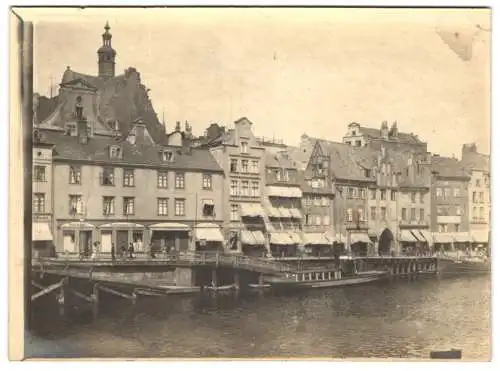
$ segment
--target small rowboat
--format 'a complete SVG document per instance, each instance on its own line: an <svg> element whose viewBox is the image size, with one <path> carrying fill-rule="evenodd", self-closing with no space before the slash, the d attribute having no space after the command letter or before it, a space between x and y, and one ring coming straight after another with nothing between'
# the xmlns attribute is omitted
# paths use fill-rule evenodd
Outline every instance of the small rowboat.
<svg viewBox="0 0 500 371"><path fill-rule="evenodd" d="M256 289L263 289L270 288L273 286L270 284L255 284L249 283L248 286L249 288Z"/></svg>
<svg viewBox="0 0 500 371"><path fill-rule="evenodd" d="M235 287L232 283L231 285L213 286L206 286L204 290L216 292L223 291L227 291L235 289Z"/></svg>

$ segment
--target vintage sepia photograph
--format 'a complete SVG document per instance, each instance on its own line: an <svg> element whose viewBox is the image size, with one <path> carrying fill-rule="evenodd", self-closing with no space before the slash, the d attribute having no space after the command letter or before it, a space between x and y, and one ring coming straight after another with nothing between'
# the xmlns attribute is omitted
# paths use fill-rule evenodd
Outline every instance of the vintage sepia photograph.
<svg viewBox="0 0 500 371"><path fill-rule="evenodd" d="M126 8L13 8L11 12L13 48L21 83L16 92L22 112L19 122L24 199L19 217L24 238L16 248L25 271L17 289L21 295L25 359L145 358L166 359L390 359L427 361L449 359L488 362L492 358L490 148L491 110L491 8L190 7Z"/></svg>

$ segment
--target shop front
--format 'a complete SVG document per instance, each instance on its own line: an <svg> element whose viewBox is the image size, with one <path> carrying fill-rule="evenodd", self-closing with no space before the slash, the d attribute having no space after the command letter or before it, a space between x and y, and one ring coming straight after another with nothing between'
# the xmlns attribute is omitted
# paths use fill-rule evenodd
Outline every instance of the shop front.
<svg viewBox="0 0 500 371"><path fill-rule="evenodd" d="M243 254L248 256L259 257L265 257L267 253L266 244L264 233L260 230L241 230L240 235L242 250Z"/></svg>
<svg viewBox="0 0 500 371"><path fill-rule="evenodd" d="M472 230L471 233L472 246L474 250L478 252L486 255L489 256L489 250L490 242L489 244L490 238L490 234L489 230Z"/></svg>
<svg viewBox="0 0 500 371"><path fill-rule="evenodd" d="M450 233L442 232L435 232L437 233L433 233L434 247L435 251L444 254L452 252L455 250L454 244L454 240L451 234Z"/></svg>
<svg viewBox="0 0 500 371"><path fill-rule="evenodd" d="M399 240L400 248L399 250L402 255L411 256L416 255L417 251L417 247L421 242L415 235L411 230L402 229L404 230L400 230Z"/></svg>
<svg viewBox="0 0 500 371"><path fill-rule="evenodd" d="M370 244L372 243L367 233L368 232L350 232L350 249L353 256L368 256L369 248Z"/></svg>
<svg viewBox="0 0 500 371"><path fill-rule="evenodd" d="M190 247L190 233L191 229L187 224L177 223L165 222L154 224L149 226L150 232L150 246L151 254L154 255L161 253L166 253L180 251L188 251Z"/></svg>
<svg viewBox="0 0 500 371"><path fill-rule="evenodd" d="M224 238L220 228L217 224L211 223L200 223L195 226L194 232L194 236L196 245L196 251L201 252L224 252Z"/></svg>
<svg viewBox="0 0 500 371"><path fill-rule="evenodd" d="M307 232L302 234L303 244L304 242L305 253L310 256L320 257L323 256L333 256L333 240L329 239L325 233L315 233Z"/></svg>
<svg viewBox="0 0 500 371"><path fill-rule="evenodd" d="M291 238L289 233L281 231L282 232L270 232L270 243L271 255L274 257L297 257L297 249L298 247L296 242Z"/></svg>
<svg viewBox="0 0 500 371"><path fill-rule="evenodd" d="M32 222L32 258L45 257L55 257L56 255L51 229L49 223L41 221L39 222Z"/></svg>
<svg viewBox="0 0 500 371"><path fill-rule="evenodd" d="M96 238L96 233L97 231L94 225L86 222L71 222L62 224L58 227L59 233L63 243L58 245L63 247L57 251L58 256L64 256L68 258L75 258L79 257L84 258L90 258L93 250L93 243Z"/></svg>
<svg viewBox="0 0 500 371"><path fill-rule="evenodd" d="M418 232L422 237L424 242L423 247L423 255L432 255L434 251L434 241L432 235L432 233L427 230L423 229L418 230Z"/></svg>
<svg viewBox="0 0 500 371"><path fill-rule="evenodd" d="M130 247L133 246L133 256L146 254L147 247L145 241L147 241L146 230L145 226L140 224L128 222L116 222L114 223L109 223L99 226L100 238L100 243L97 255L101 258L110 258L130 256Z"/></svg>

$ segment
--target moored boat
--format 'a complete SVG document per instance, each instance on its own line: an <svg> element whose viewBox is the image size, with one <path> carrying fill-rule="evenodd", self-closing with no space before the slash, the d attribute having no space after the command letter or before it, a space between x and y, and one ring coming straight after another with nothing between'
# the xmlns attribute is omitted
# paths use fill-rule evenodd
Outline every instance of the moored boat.
<svg viewBox="0 0 500 371"><path fill-rule="evenodd" d="M365 284L381 280L389 276L389 271L366 271L353 273L345 276L344 277L340 271L332 271L324 272L313 271L311 272L304 272L287 274L284 276L269 277L265 280L275 288L323 288L340 287Z"/></svg>
<svg viewBox="0 0 500 371"><path fill-rule="evenodd" d="M270 288L273 286L270 284L255 284L249 283L248 286L249 288L256 289L263 289Z"/></svg>
<svg viewBox="0 0 500 371"><path fill-rule="evenodd" d="M439 258L438 265L439 273L443 275L464 274L491 274L491 262L489 258L483 257L470 257L466 256L458 259L454 259L450 257L445 257Z"/></svg>
<svg viewBox="0 0 500 371"><path fill-rule="evenodd" d="M214 286L212 285L204 287L205 290L210 291L217 291L215 292L223 291L227 291L232 290L236 288L234 284L230 284L232 285L228 285Z"/></svg>

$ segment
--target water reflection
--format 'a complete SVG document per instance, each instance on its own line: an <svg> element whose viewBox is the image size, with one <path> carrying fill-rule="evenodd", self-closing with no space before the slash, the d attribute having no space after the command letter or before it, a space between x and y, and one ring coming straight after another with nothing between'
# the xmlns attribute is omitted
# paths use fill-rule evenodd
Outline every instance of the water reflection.
<svg viewBox="0 0 500 371"><path fill-rule="evenodd" d="M134 357L265 357L275 356L362 357L427 357L430 349L463 348L465 358L487 358L489 353L489 328L490 286L487 278L465 278L458 280L426 280L328 290L305 291L298 293L247 292L216 294L200 294L188 297L141 298L135 306L121 300L109 301L96 320L80 323L67 323L53 320L50 326L37 326L40 335L68 344L83 356Z"/></svg>

